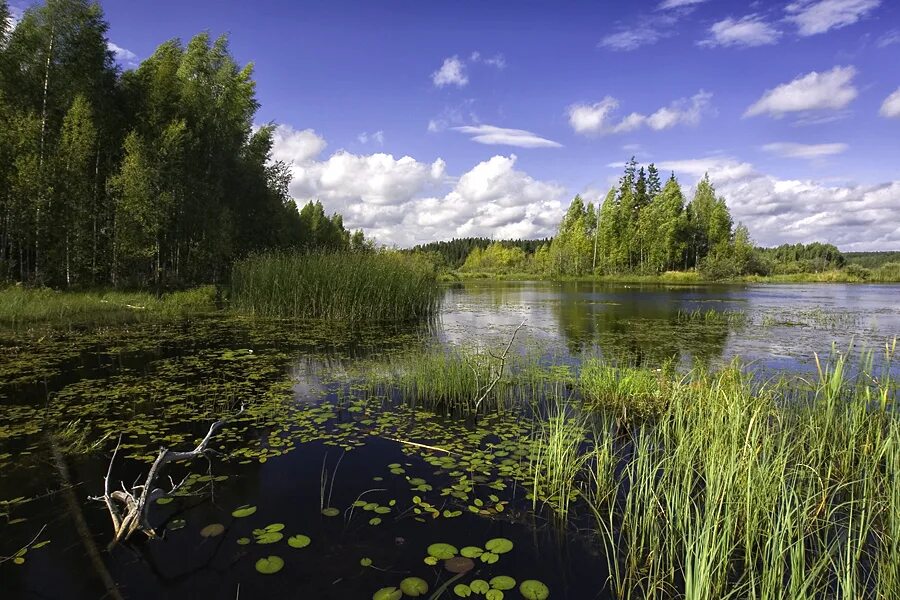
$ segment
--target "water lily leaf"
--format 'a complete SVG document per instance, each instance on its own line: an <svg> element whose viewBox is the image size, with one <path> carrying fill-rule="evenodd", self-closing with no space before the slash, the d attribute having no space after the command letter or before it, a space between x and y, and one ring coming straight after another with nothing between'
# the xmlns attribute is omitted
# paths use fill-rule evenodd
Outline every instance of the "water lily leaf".
<svg viewBox="0 0 900 600"><path fill-rule="evenodd" d="M503 591L496 589L492 589L485 593L486 600L503 600L504 596Z"/></svg>
<svg viewBox="0 0 900 600"><path fill-rule="evenodd" d="M472 559L477 558L483 554L484 550L478 547L472 546L467 546L460 549L460 554L464 557L470 558Z"/></svg>
<svg viewBox="0 0 900 600"><path fill-rule="evenodd" d="M400 589L406 596L417 597L426 594L428 591L429 587L426 581L417 577L409 577L402 580L400 584Z"/></svg>
<svg viewBox="0 0 900 600"><path fill-rule="evenodd" d="M31 546L31 550L33 550L41 548L49 544L51 540L46 540L39 542Z"/></svg>
<svg viewBox="0 0 900 600"><path fill-rule="evenodd" d="M472 559L464 557L453 557L453 558L445 560L445 569L450 572L455 573L465 573L472 570L475 565Z"/></svg>
<svg viewBox="0 0 900 600"><path fill-rule="evenodd" d="M20 565L25 563L25 558L21 557L16 557L13 559L13 563L17 565Z"/></svg>
<svg viewBox="0 0 900 600"><path fill-rule="evenodd" d="M525 580L520 585L519 589L523 596L528 600L546 600L549 596L549 588L543 583L536 580Z"/></svg>
<svg viewBox="0 0 900 600"><path fill-rule="evenodd" d="M284 565L284 560L277 556L270 556L261 558L255 563L255 567L258 572L262 574L272 574L276 573L282 569Z"/></svg>
<svg viewBox="0 0 900 600"><path fill-rule="evenodd" d="M373 517L373 518L369 520L369 525L375 526L379 525L382 521L382 519L378 517Z"/></svg>
<svg viewBox="0 0 900 600"><path fill-rule="evenodd" d="M487 564L492 564L496 563L499 559L499 555L495 553L491 552L486 552L481 554L479 558L483 562Z"/></svg>
<svg viewBox="0 0 900 600"><path fill-rule="evenodd" d="M485 547L488 550L496 554L503 554L509 552L513 547L513 543L511 540L504 538L494 538L486 542Z"/></svg>
<svg viewBox="0 0 900 600"><path fill-rule="evenodd" d="M437 558L444 560L452 558L458 554L457 548L449 544L443 543L436 543L428 546L427 550L428 554Z"/></svg>
<svg viewBox="0 0 900 600"><path fill-rule="evenodd" d="M492 588L503 591L512 589L516 586L516 581L512 577L502 575L492 578L489 582Z"/></svg>
<svg viewBox="0 0 900 600"><path fill-rule="evenodd" d="M472 590L468 585L464 584L458 584L454 586L453 591L456 596L464 598L468 597L472 595Z"/></svg>
<svg viewBox="0 0 900 600"><path fill-rule="evenodd" d="M384 506L379 506L374 509L374 513L381 514L387 514L391 512L391 508Z"/></svg>
<svg viewBox="0 0 900 600"><path fill-rule="evenodd" d="M282 523L274 523L266 526L264 529L267 532L277 532L282 531L286 526Z"/></svg>
<svg viewBox="0 0 900 600"><path fill-rule="evenodd" d="M380 589L373 594L372 600L400 600L403 594L403 593L399 588L393 587L386 587Z"/></svg>
<svg viewBox="0 0 900 600"><path fill-rule="evenodd" d="M232 516L236 518L242 518L247 517L253 515L257 510L257 506L244 505L239 507L232 512Z"/></svg>
<svg viewBox="0 0 900 600"><path fill-rule="evenodd" d="M175 499L171 497L162 497L157 499L156 500L156 504L161 505L165 505L170 503Z"/></svg>
<svg viewBox="0 0 900 600"><path fill-rule="evenodd" d="M469 584L471 589L475 593L480 594L484 594L490 590L490 586L487 581L480 579L475 579Z"/></svg>
<svg viewBox="0 0 900 600"><path fill-rule="evenodd" d="M321 514L328 517L334 517L340 515L340 509L333 507L327 507L321 510Z"/></svg>
<svg viewBox="0 0 900 600"><path fill-rule="evenodd" d="M424 563L430 566L434 566L438 564L439 560L437 557L431 556L426 556L424 559Z"/></svg>
<svg viewBox="0 0 900 600"><path fill-rule="evenodd" d="M370 567L373 563L372 559L367 557L364 557L360 559L360 565L363 567Z"/></svg>
<svg viewBox="0 0 900 600"><path fill-rule="evenodd" d="M236 540L236 543L240 545L247 545L251 543L251 542L250 538L246 537L241 537Z"/></svg>
<svg viewBox="0 0 900 600"><path fill-rule="evenodd" d="M200 535L205 538L214 537L218 536L225 532L225 528L223 524L217 523L213 523L205 527L200 531Z"/></svg>
<svg viewBox="0 0 900 600"><path fill-rule="evenodd" d="M279 541L284 537L282 533L278 532L266 532L261 535L257 536L256 541L259 544L268 544L275 543Z"/></svg>
<svg viewBox="0 0 900 600"><path fill-rule="evenodd" d="M287 541L289 546L299 549L308 546L311 542L311 538L305 535L298 534L293 536L289 537Z"/></svg>

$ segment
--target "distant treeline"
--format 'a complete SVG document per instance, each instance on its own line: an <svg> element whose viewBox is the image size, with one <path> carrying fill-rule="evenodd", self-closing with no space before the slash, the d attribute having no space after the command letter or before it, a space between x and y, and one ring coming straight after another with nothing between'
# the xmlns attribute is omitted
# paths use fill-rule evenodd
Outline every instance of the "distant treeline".
<svg viewBox="0 0 900 600"><path fill-rule="evenodd" d="M787 244L772 248L755 247L745 226L734 224L725 199L717 194L707 176L699 182L690 201L686 200L674 173L663 184L654 165L638 169L633 157L617 186L609 191L599 208L575 196L552 239L491 241L485 238L464 238L418 246L412 250L430 254L439 268L464 272L492 274L530 274L546 277L597 275L660 275L668 271L696 271L707 279L725 279L748 275L769 275L784 276L842 271L853 280L900 280L900 252L862 253L842 253L834 245L825 243Z"/></svg>
<svg viewBox="0 0 900 600"><path fill-rule="evenodd" d="M310 204L299 211L288 190L291 174L286 164L271 161L273 126L254 127L257 103L251 65L237 65L223 36L213 41L204 32L185 44L175 39L164 43L135 70L122 72L115 65L106 35L108 27L99 4L85 0L53 0L29 8L15 28L11 30L7 0L0 0L0 279L56 286L116 285L174 287L222 280L234 259L262 249L295 247L335 249L366 246L360 231L350 236L339 215L326 216L321 203Z"/></svg>
<svg viewBox="0 0 900 600"><path fill-rule="evenodd" d="M492 244L497 243L504 247L521 249L524 253L532 255L542 245L550 243L550 239L522 240L502 240L498 241L481 237L471 237L469 238L455 238L451 240L434 242L415 246L411 251L432 254L439 266L455 270L460 268L474 249L484 250Z"/></svg>

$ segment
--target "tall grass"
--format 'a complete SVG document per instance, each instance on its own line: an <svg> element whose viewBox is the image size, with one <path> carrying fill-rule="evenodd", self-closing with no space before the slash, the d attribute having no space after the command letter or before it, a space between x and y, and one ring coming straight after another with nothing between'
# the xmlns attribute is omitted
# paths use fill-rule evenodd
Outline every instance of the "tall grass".
<svg viewBox="0 0 900 600"><path fill-rule="evenodd" d="M890 374L897 341L885 347L883 359L876 364L871 353L851 372L843 355L817 361L817 375L809 380L785 379L761 382L735 365L713 374L698 369L684 374L618 369L590 363L578 381L587 398L598 389L615 402L592 403L620 426L594 428L592 450L585 450L583 440L552 434L555 423L550 421L535 438L543 481L555 481L557 497L571 496L564 485L575 488L593 517L597 538L608 558L612 590L618 598L679 598L709 600L726 597L764 599L789 598L900 599L900 434L897 381ZM665 401L636 421L620 417L645 405L648 391L664 390ZM579 460L584 457L597 452L601 460ZM613 459L604 458L615 447Z"/></svg>
<svg viewBox="0 0 900 600"><path fill-rule="evenodd" d="M209 312L216 310L215 300L216 291L214 286L204 286L190 290L165 294L161 296L140 292L104 291L76 292L63 292L45 288L26 288L19 285L0 290L0 324L14 327L39 323L54 325L89 324L113 324L148 319L168 318L187 314Z"/></svg>
<svg viewBox="0 0 900 600"><path fill-rule="evenodd" d="M230 298L232 307L242 313L255 316L327 319L347 322L370 321L403 321L429 317L437 312L442 294L433 265L414 255L385 251L374 253L274 253L254 255L238 262L233 266Z"/></svg>

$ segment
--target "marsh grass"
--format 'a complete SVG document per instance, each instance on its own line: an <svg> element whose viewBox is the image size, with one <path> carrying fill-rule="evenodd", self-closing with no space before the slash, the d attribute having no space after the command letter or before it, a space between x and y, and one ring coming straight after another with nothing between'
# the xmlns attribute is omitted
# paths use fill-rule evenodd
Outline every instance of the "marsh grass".
<svg viewBox="0 0 900 600"><path fill-rule="evenodd" d="M57 291L46 288L26 288L19 285L0 290L0 324L14 327L43 323L54 325L103 325L175 317L183 315L216 311L216 290L214 286L206 286L157 296L146 292L103 291L67 292Z"/></svg>
<svg viewBox="0 0 900 600"><path fill-rule="evenodd" d="M433 265L416 256L389 251L372 253L274 253L254 255L238 262L233 266L230 299L232 308L241 313L253 316L284 318L307 318L351 322L374 321L406 321L430 317L437 313L442 293Z"/></svg>

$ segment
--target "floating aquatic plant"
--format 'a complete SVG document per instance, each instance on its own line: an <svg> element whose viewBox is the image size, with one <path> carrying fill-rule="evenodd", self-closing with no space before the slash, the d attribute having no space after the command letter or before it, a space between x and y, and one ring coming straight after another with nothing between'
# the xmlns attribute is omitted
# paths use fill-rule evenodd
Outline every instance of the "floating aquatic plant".
<svg viewBox="0 0 900 600"><path fill-rule="evenodd" d="M519 589L523 596L528 600L546 600L550 594L548 587L542 582L535 580L525 580L520 585Z"/></svg>
<svg viewBox="0 0 900 600"><path fill-rule="evenodd" d="M398 587L385 587L376 591L372 596L372 600L400 600L403 594L403 593Z"/></svg>
<svg viewBox="0 0 900 600"><path fill-rule="evenodd" d="M495 554L503 554L511 551L513 547L513 543L511 540L504 538L495 538L487 541L485 544L486 549Z"/></svg>
<svg viewBox="0 0 900 600"><path fill-rule="evenodd" d="M516 582L513 578L508 576L500 575L492 578L489 582L491 587L497 590L505 591L512 589L516 586Z"/></svg>
<svg viewBox="0 0 900 600"><path fill-rule="evenodd" d="M205 538L214 537L218 536L225 532L225 528L223 524L218 523L214 523L204 527L200 532L200 535Z"/></svg>
<svg viewBox="0 0 900 600"><path fill-rule="evenodd" d="M445 543L435 543L428 546L427 551L428 555L432 556L440 560L444 560L452 558L458 554L458 551L456 547Z"/></svg>
<svg viewBox="0 0 900 600"><path fill-rule="evenodd" d="M423 595L428 592L429 587L426 581L417 577L407 577L401 581L400 588L404 595L412 597L418 597Z"/></svg>
<svg viewBox="0 0 900 600"><path fill-rule="evenodd" d="M311 542L311 538L305 535L300 534L296 534L288 538L287 542L290 547L299 549L308 546Z"/></svg>
<svg viewBox="0 0 900 600"><path fill-rule="evenodd" d="M232 512L232 516L236 518L243 518L248 517L256 513L258 507L248 505L244 505L239 507Z"/></svg>
<svg viewBox="0 0 900 600"><path fill-rule="evenodd" d="M279 572L284 566L284 561L280 557L272 555L267 557L261 558L255 562L255 567L258 572L262 574L273 574Z"/></svg>

